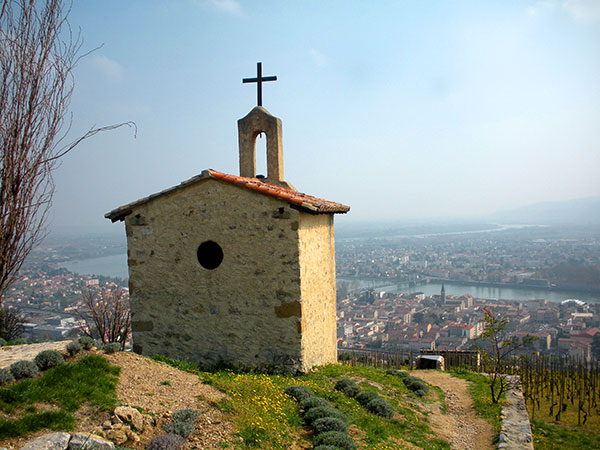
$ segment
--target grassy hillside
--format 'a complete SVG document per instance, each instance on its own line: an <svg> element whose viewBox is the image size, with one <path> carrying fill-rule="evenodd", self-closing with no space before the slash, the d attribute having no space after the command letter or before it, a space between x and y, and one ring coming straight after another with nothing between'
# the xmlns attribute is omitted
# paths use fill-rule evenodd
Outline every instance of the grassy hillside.
<svg viewBox="0 0 600 450"><path fill-rule="evenodd" d="M229 418L235 423L237 432L243 443L235 448L294 449L312 449L312 431L304 424L298 403L284 393L285 388L294 385L306 386L345 415L350 425L350 435L359 448L373 450L414 449L418 448L431 450L450 449L450 444L438 436L431 428L430 415L434 404L444 411L444 396L440 389L432 388L424 397L420 397L407 388L400 377L380 369L337 365L328 365L303 376L273 375L250 373L236 373L231 371L205 372L196 371L193 365L160 357L158 359L181 369L194 371L206 382L229 395L217 406L229 414ZM391 418L380 417L368 411L354 399L334 389L335 382L343 378L356 380L362 391L375 391L383 399L393 406L394 412ZM480 409L486 413L496 428L499 421L499 407L490 412L490 405L482 400ZM473 378L479 382L480 390L483 377L473 374Z"/></svg>
<svg viewBox="0 0 600 450"><path fill-rule="evenodd" d="M465 429L460 430L449 420L457 392L451 389L447 400L441 389L431 386L412 392L402 378L407 373L357 366L330 365L301 376L259 374L228 371L201 372L191 364L159 357L155 359L181 370L175 371L169 367L138 356L121 361L152 363L154 372L161 370L183 375L182 371L191 372L226 395L200 399L203 404L216 407L232 432L220 441L220 448L239 449L303 450L315 448L314 426L308 426L301 403L286 393L286 387L297 386L308 388L336 411L347 423L346 437L350 437L358 449L368 450L423 449L450 449L450 440L466 433ZM99 351L43 372L35 378L14 382L0 388L0 446L8 444L18 447L32 434L38 435L46 430L79 430L79 421L84 421L92 429L105 421L119 401L116 390L117 379L148 377L131 366L111 367ZM457 375L472 382L470 391L475 400L475 409L498 429L500 408L485 399L485 378L475 374L464 373ZM169 402L173 396L181 396L181 391L173 390L165 372L154 387L142 387L137 381L126 388L139 390L137 399L151 396L161 404ZM335 389L335 384L343 379L354 381L354 396ZM374 409L355 395L378 396L379 408ZM150 433L162 434L166 415L152 415L158 421ZM191 405L198 404L196 397L200 391L194 390L187 395ZM146 448L139 442L123 444L123 448ZM143 411L141 402L128 403ZM465 390L462 398L469 397Z"/></svg>

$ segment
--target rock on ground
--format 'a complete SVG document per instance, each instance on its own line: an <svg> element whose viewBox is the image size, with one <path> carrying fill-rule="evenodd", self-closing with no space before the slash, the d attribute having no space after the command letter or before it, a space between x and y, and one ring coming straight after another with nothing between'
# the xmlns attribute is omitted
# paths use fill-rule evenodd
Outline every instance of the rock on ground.
<svg viewBox="0 0 600 450"><path fill-rule="evenodd" d="M72 436L68 433L59 432L55 433L47 434L36 439L26 444L21 450L66 450L68 447L69 441Z"/></svg>

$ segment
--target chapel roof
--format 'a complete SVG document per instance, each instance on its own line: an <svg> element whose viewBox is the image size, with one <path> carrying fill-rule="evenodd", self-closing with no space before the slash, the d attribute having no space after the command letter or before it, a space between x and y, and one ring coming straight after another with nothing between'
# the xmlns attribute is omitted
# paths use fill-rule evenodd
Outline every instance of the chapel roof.
<svg viewBox="0 0 600 450"><path fill-rule="evenodd" d="M350 207L342 204L315 197L284 187L268 183L257 178L244 177L227 174L212 169L208 169L203 171L200 175L195 176L174 186L140 199L134 202L124 205L105 214L105 217L113 222L124 219L127 215L131 214L133 208L149 202L164 195L184 188L208 179L214 179L222 181L288 202L291 206L301 210L315 214L332 213L345 213L349 211Z"/></svg>

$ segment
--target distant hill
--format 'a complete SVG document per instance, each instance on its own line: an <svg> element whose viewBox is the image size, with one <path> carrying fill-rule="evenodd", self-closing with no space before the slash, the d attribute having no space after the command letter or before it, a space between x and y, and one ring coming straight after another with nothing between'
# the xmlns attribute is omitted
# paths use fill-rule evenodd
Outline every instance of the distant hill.
<svg viewBox="0 0 600 450"><path fill-rule="evenodd" d="M489 219L503 223L521 223L547 225L572 224L590 225L595 224L600 224L600 197L585 198L567 201L555 202L545 202L537 203L515 209L497 212L489 216Z"/></svg>

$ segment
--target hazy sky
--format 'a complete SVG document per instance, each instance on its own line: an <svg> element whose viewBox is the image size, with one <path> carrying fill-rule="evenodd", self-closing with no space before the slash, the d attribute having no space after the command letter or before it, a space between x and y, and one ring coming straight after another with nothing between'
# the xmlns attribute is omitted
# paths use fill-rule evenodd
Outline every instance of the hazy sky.
<svg viewBox="0 0 600 450"><path fill-rule="evenodd" d="M75 0L69 20L74 28L81 27L85 50L104 45L81 62L75 71L76 89L72 102L74 135L91 127L132 120L138 125L137 139L128 128L107 133L87 141L65 159L57 174L53 224L118 227L102 217L108 210L184 181L209 167L238 175L237 121L256 105L256 86L241 84L241 78L256 76L256 61L263 61L263 75L277 75L279 81L263 84L263 106L283 121L285 179L302 192L349 204L352 208L345 221L473 216L541 201L600 196L600 0L494 1L373 1L113 0ZM264 139L257 140L258 172L265 173Z"/></svg>

